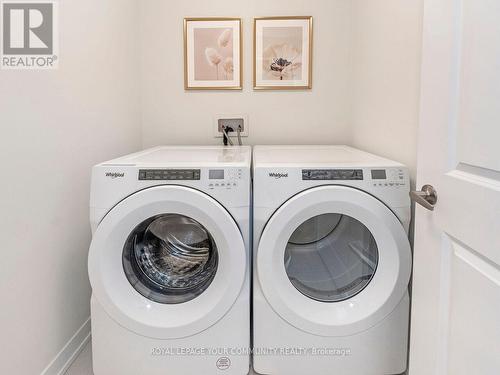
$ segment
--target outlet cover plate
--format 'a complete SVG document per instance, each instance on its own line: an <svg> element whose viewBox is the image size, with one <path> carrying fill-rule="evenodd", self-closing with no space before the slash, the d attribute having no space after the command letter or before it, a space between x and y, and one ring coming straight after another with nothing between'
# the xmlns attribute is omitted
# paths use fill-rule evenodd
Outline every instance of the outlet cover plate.
<svg viewBox="0 0 500 375"><path fill-rule="evenodd" d="M225 120L229 125L236 124L243 122L243 130L241 133L241 137L249 137L249 126L248 115L236 114L218 114L214 116L213 126L214 134L214 138L222 138L223 134L221 128L221 120ZM232 137L237 137L236 131L229 135Z"/></svg>

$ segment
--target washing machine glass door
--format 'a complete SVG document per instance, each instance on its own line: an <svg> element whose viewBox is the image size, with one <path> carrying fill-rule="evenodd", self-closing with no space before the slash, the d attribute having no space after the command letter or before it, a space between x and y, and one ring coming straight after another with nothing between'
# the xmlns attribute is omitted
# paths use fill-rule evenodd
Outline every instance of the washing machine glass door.
<svg viewBox="0 0 500 375"><path fill-rule="evenodd" d="M404 228L393 213L379 200L359 190L341 186L325 186L311 189L297 195L280 207L268 222L260 239L257 256L257 272L262 289L269 303L288 322L305 331L324 336L344 336L363 331L378 323L392 311L401 300L408 286L411 267L411 256L409 244Z"/></svg>
<svg viewBox="0 0 500 375"><path fill-rule="evenodd" d="M178 186L157 186L140 191L128 197L113 208L100 223L93 237L89 254L89 274L94 296L112 318L121 325L139 334L157 338L177 338L189 336L208 328L224 316L240 294L247 269L247 254L241 232L227 210L211 197L194 189Z"/></svg>
<svg viewBox="0 0 500 375"><path fill-rule="evenodd" d="M123 253L123 264L125 273L130 283L141 295L158 303L170 304L183 303L195 298L207 289L216 275L218 263L218 252L216 243L209 231L200 222L183 215L170 213L155 215L145 220L135 227L125 242Z"/></svg>

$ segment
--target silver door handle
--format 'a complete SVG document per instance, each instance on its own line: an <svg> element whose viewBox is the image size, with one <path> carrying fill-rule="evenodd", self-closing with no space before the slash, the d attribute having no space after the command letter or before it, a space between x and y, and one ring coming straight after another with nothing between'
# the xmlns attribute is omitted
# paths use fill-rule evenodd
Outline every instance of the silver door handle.
<svg viewBox="0 0 500 375"><path fill-rule="evenodd" d="M429 210L433 211L436 203L437 203L437 193L433 186L429 185L424 185L421 191L411 191L410 196L411 200L419 204Z"/></svg>

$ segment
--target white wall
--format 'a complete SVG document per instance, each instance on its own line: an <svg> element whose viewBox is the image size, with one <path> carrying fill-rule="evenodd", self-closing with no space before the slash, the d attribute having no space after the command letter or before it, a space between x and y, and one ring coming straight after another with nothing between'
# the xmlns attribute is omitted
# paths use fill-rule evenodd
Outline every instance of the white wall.
<svg viewBox="0 0 500 375"><path fill-rule="evenodd" d="M61 40L60 69L55 71L0 71L0 158L2 162L0 192L0 228L2 247L0 266L0 374L32 375L41 373L89 316L90 288L87 275L87 256L90 237L88 210L90 168L94 163L139 149L141 145L139 119L137 42L134 27L138 3L134 0L60 1L60 34Z"/></svg>
<svg viewBox="0 0 500 375"><path fill-rule="evenodd" d="M147 147L160 144L199 144L221 142L213 137L212 115L219 113L244 113L249 115L251 137L244 140L247 144L298 143L303 144L346 143L403 162L409 166L414 177L416 162L416 131L418 119L419 76L422 12L423 0L408 1L390 0L320 0L310 1L224 0L208 1L200 0L180 1L147 0L141 2L141 61L143 146ZM253 38L253 17L272 15L313 15L314 21L313 89L309 91L290 92L257 92L252 90ZM243 18L244 64L244 87L242 92L187 92L183 90L182 18L199 16L235 16Z"/></svg>
<svg viewBox="0 0 500 375"><path fill-rule="evenodd" d="M423 0L404 1L398 0L353 0L352 39L352 104L350 117L352 126L352 142L353 146L402 162L409 166L414 180L416 165L416 146L419 102L421 42L422 34Z"/></svg>
<svg viewBox="0 0 500 375"><path fill-rule="evenodd" d="M257 0L219 0L215 1L197 0L149 0L141 2L142 94L144 147L160 144L198 144L221 142L213 137L212 117L216 113L243 113L249 115L250 136L246 144L274 143L348 143L350 139L349 113L351 0L316 0L312 1L294 0L281 1ZM253 17L272 15L312 15L314 19L313 89L309 91L287 92L253 92L252 85ZM243 18L243 49L244 87L242 92L185 92L183 85L183 17L234 16Z"/></svg>

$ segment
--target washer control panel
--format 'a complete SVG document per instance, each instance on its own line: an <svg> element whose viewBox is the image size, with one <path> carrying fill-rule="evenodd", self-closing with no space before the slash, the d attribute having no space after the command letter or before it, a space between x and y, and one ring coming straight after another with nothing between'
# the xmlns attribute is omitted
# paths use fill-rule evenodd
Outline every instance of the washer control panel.
<svg viewBox="0 0 500 375"><path fill-rule="evenodd" d="M141 169L139 171L138 180L166 180L170 181L175 180L200 180L200 176L201 172L200 169Z"/></svg>
<svg viewBox="0 0 500 375"><path fill-rule="evenodd" d="M242 177L242 169L236 168L232 168L228 169L210 169L208 172L208 185L209 189L231 189L238 186Z"/></svg>
<svg viewBox="0 0 500 375"><path fill-rule="evenodd" d="M370 170L371 184L374 187L393 187L404 186L406 185L405 176L404 170L399 168L390 168L388 169L374 169Z"/></svg>

